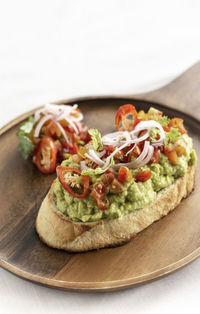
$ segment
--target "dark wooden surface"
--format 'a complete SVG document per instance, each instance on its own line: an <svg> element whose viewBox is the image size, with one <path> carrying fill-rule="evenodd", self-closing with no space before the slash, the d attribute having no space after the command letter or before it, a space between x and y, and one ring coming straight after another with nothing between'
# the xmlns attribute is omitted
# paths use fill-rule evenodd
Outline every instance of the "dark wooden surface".
<svg viewBox="0 0 200 314"><path fill-rule="evenodd" d="M4 127L0 132L0 145L1 149L0 162L0 265L10 271L19 276L32 281L53 287L83 291L106 291L126 288L130 286L151 280L167 274L183 266L199 256L200 250L200 172L198 167L195 191L173 212L141 233L134 239L123 246L78 254L67 253L50 248L40 242L34 228L36 215L42 201L55 175L44 175L39 172L30 161L24 161L17 149L18 141L16 137L16 132L21 121L30 114L25 114ZM85 115L85 120L89 127L99 128L102 133L113 131L114 119L118 106L127 103L132 103L139 109L147 110L154 101L160 104L152 104L169 116L179 116L183 118L194 141L194 145L199 157L200 155L200 123L196 118L200 119L200 64L197 64L175 81L163 88L147 94L133 96L77 99L64 102L78 102ZM165 107L161 104L168 105L170 108ZM186 111L189 115L182 113Z"/></svg>

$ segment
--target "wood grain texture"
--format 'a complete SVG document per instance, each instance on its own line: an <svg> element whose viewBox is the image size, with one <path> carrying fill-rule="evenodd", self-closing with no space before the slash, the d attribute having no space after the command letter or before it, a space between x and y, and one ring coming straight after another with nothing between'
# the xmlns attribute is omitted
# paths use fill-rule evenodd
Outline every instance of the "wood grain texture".
<svg viewBox="0 0 200 314"><path fill-rule="evenodd" d="M107 291L121 289L151 280L167 274L185 265L200 255L200 170L198 166L195 191L178 206L176 210L163 219L149 227L128 243L120 247L103 249L79 254L68 253L49 248L40 241L34 229L36 215L42 201L56 175L42 175L30 161L24 161L17 149L18 141L15 135L20 122L26 118L30 112L13 121L1 129L0 144L1 149L0 160L0 265L19 276L32 281L54 287L82 291ZM167 86L157 91L143 95L116 97L106 97L65 100L65 104L78 102L85 116L85 120L89 127L98 127L103 134L114 130L114 119L118 106L127 103L132 103L139 109L147 110L152 105L162 110L169 116L179 116L183 118L194 141L194 147L200 157L200 124L198 118L200 118L200 91L197 87L200 82L200 64L198 64ZM169 109L161 104L169 105ZM188 115L183 113L182 110L187 111ZM154 101L162 103L155 105Z"/></svg>
<svg viewBox="0 0 200 314"><path fill-rule="evenodd" d="M135 95L134 98L146 100L160 103L166 105L171 108L175 108L180 110L186 113L191 116L200 120L200 93L199 89L200 85L200 61L194 65L186 71L180 76L167 85L161 88L154 91L139 95Z"/></svg>

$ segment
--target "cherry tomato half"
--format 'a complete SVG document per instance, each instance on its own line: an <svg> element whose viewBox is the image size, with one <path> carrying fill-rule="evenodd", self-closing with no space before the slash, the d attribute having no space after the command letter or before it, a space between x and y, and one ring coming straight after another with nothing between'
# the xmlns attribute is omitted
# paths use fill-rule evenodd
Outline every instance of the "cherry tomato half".
<svg viewBox="0 0 200 314"><path fill-rule="evenodd" d="M115 177L115 176L114 172L110 172L112 171L108 172L107 172L103 174L102 180L105 185L106 186L110 184L111 184Z"/></svg>
<svg viewBox="0 0 200 314"><path fill-rule="evenodd" d="M152 174L152 173L151 171L147 169L148 170L139 170L136 175L135 178L136 182L144 182L151 178Z"/></svg>
<svg viewBox="0 0 200 314"><path fill-rule="evenodd" d="M179 162L178 156L176 150L171 150L173 151L167 152L165 154L168 158L170 162L174 164L178 164Z"/></svg>
<svg viewBox="0 0 200 314"><path fill-rule="evenodd" d="M106 210L109 206L109 201L106 195L107 188L106 188L105 184L101 181L99 182L97 182L94 186L91 194L95 199L97 201L97 205L100 210Z"/></svg>
<svg viewBox="0 0 200 314"><path fill-rule="evenodd" d="M125 166L121 166L119 170L118 177L118 181L122 183L126 182L124 181L130 182L132 179L132 172L126 167Z"/></svg>
<svg viewBox="0 0 200 314"><path fill-rule="evenodd" d="M108 209L109 205L109 201L108 199L105 195L101 197L102 198L97 199L97 205L99 209L103 211L104 210Z"/></svg>
<svg viewBox="0 0 200 314"><path fill-rule="evenodd" d="M117 131L132 131L137 121L137 112L134 106L130 104L127 104L120 107L117 112L115 120L115 126Z"/></svg>
<svg viewBox="0 0 200 314"><path fill-rule="evenodd" d="M110 192L116 194L124 192L125 190L124 186L115 178L112 182L111 186L110 187Z"/></svg>
<svg viewBox="0 0 200 314"><path fill-rule="evenodd" d="M35 163L39 170L44 173L51 173L55 171L57 158L57 149L55 144L53 140L49 137L45 137L40 141L36 154L35 159Z"/></svg>
<svg viewBox="0 0 200 314"><path fill-rule="evenodd" d="M89 186L90 182L89 181L89 176L85 175L81 175L81 171L79 169L75 168L66 167L62 166L58 166L56 169L57 174L58 178L64 189L70 193L73 196L81 199L87 197L90 191ZM77 194L77 190L80 190L81 187L82 192Z"/></svg>

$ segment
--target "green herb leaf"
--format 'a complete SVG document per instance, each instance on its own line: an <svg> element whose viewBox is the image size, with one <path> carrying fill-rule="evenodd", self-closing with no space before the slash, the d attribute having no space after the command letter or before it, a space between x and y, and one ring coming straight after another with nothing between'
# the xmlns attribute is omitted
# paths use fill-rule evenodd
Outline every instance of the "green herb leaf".
<svg viewBox="0 0 200 314"><path fill-rule="evenodd" d="M95 151L101 150L103 147L103 145L100 132L96 129L89 129L88 131L91 136L93 146Z"/></svg>
<svg viewBox="0 0 200 314"><path fill-rule="evenodd" d="M167 145L170 143L174 143L177 139L181 137L181 133L179 132L177 128L173 128L169 131L171 132L165 132L165 137L164 144Z"/></svg>
<svg viewBox="0 0 200 314"><path fill-rule="evenodd" d="M25 159L27 159L32 151L34 150L35 146L32 142L28 137L24 135L25 136L20 136L21 141L18 146L19 150L24 158Z"/></svg>
<svg viewBox="0 0 200 314"><path fill-rule="evenodd" d="M27 159L32 151L34 150L35 146L32 142L27 135L31 132L35 123L33 116L30 116L28 120L23 123L20 127L17 133L17 136L20 138L21 142L20 142L18 147L20 152L21 152L24 159Z"/></svg>
<svg viewBox="0 0 200 314"><path fill-rule="evenodd" d="M26 120L20 127L17 135L19 136L23 135L28 134L31 132L35 123L33 116L30 116L27 122Z"/></svg>

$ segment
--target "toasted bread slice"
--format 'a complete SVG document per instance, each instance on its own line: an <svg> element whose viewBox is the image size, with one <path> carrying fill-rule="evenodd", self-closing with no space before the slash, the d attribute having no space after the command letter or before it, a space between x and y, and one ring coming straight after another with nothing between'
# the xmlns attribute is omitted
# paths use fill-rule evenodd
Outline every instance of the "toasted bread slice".
<svg viewBox="0 0 200 314"><path fill-rule="evenodd" d="M68 251L79 252L120 244L127 241L141 231L170 212L180 203L182 199L187 197L194 187L195 175L195 165L189 167L188 172L183 176L179 178L171 185L157 193L157 197L149 206L137 210L118 219L103 219L96 222L85 223L72 221L68 217L57 210L53 196L54 183L53 183L40 208L36 222L36 229L42 241L51 247Z"/></svg>

